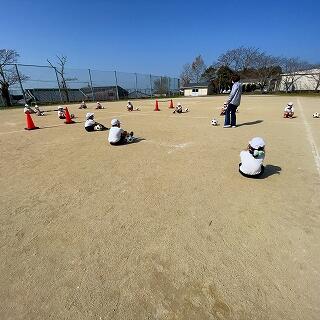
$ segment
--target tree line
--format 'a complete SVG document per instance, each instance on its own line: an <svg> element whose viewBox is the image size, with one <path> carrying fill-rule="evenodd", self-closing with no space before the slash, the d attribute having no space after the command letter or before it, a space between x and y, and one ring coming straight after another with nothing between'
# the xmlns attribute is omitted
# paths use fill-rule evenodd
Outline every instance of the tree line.
<svg viewBox="0 0 320 320"><path fill-rule="evenodd" d="M272 90L277 83L282 82L286 92L291 91L298 79L303 76L303 71L314 69L318 70L306 76L313 79L315 84L314 91L319 92L320 86L320 68L319 64L312 64L297 57L281 57L270 55L255 47L247 47L241 46L241 47L229 50L219 55L216 62L211 65L206 66L201 55L197 56L192 63L186 63L182 68L180 76L182 87L192 83L206 82L210 83L215 93L219 93L231 87L230 79L233 74L239 74L242 79L246 79L248 83L244 91L253 91L259 88L261 92L266 92Z"/></svg>

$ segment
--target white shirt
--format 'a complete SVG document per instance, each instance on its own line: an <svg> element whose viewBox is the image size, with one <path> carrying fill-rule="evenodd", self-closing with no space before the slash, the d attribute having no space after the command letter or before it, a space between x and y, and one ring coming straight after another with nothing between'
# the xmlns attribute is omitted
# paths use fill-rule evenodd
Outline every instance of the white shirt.
<svg viewBox="0 0 320 320"><path fill-rule="evenodd" d="M62 111L58 110L58 117L62 117L66 115L65 114L63 110Z"/></svg>
<svg viewBox="0 0 320 320"><path fill-rule="evenodd" d="M90 127L95 125L95 121L93 119L89 119L85 121L85 128L88 127Z"/></svg>
<svg viewBox="0 0 320 320"><path fill-rule="evenodd" d="M290 108L287 106L286 108L285 106L284 112L294 112L294 108L292 108L294 107Z"/></svg>
<svg viewBox="0 0 320 320"><path fill-rule="evenodd" d="M260 173L261 171L261 167L263 163L264 157L264 155L260 156L256 158L248 151L242 151L240 154L241 164L240 169L244 174L251 175L255 175Z"/></svg>
<svg viewBox="0 0 320 320"><path fill-rule="evenodd" d="M121 134L124 132L123 129L122 129L118 127L111 127L109 131L108 141L112 143L114 143L119 142L121 138Z"/></svg>

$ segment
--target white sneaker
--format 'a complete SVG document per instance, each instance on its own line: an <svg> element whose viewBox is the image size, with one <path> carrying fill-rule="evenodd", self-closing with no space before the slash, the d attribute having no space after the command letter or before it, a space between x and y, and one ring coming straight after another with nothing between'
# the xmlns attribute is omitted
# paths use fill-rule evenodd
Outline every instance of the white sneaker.
<svg viewBox="0 0 320 320"><path fill-rule="evenodd" d="M223 129L224 128L230 128L232 126L230 125L224 125Z"/></svg>
<svg viewBox="0 0 320 320"><path fill-rule="evenodd" d="M232 126L232 128L236 128L236 126Z"/></svg>

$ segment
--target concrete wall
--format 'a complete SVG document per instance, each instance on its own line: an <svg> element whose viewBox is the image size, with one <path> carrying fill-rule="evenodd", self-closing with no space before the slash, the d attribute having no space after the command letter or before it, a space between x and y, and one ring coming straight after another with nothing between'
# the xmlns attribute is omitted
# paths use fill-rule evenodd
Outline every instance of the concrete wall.
<svg viewBox="0 0 320 320"><path fill-rule="evenodd" d="M278 87L280 91L286 91L286 85L285 87L286 78L289 83L292 78L293 80L293 84L294 88L289 87L289 91L296 90L302 91L305 90L315 90L317 84L317 80L315 79L319 79L320 75L320 69L312 69L296 75L291 76L289 75L282 75L279 87ZM317 89L320 90L320 88Z"/></svg>

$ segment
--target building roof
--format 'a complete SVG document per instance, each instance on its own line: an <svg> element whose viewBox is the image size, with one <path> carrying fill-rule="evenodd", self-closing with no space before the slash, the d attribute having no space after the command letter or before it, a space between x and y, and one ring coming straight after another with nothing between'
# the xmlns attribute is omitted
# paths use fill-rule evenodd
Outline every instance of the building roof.
<svg viewBox="0 0 320 320"><path fill-rule="evenodd" d="M196 88L208 88L209 84L208 82L202 82L200 83L189 83L188 85L181 87L181 89Z"/></svg>

